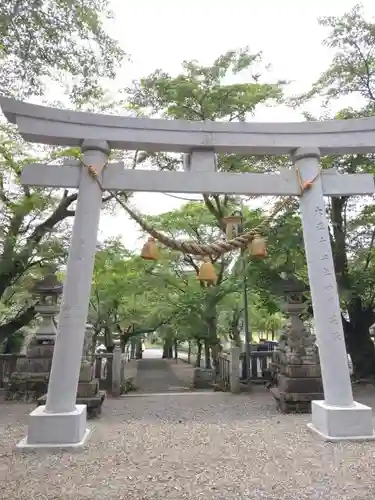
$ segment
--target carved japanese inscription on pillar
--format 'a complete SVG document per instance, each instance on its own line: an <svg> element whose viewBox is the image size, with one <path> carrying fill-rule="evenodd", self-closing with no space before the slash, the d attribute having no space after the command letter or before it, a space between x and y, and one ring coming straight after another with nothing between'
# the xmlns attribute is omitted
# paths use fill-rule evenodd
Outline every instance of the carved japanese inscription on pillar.
<svg viewBox="0 0 375 500"><path fill-rule="evenodd" d="M327 263L323 268L323 280L324 278L323 287L324 301L329 305L334 302L337 294L336 278L335 278L333 262L326 250L326 245L327 241L325 237L321 236L317 243L322 245L322 251L321 249L319 260ZM335 340L341 340L342 336L341 327L341 318L336 314L328 316L327 326L331 331L329 332ZM317 219L315 227L317 232L324 231L328 231L324 208L320 206L316 206L314 213L316 219Z"/></svg>

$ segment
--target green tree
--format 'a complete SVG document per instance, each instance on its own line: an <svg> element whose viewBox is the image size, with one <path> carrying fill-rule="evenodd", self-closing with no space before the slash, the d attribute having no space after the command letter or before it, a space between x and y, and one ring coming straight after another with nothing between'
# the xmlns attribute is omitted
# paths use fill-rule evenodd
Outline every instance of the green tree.
<svg viewBox="0 0 375 500"><path fill-rule="evenodd" d="M177 302L171 303L169 295L169 289L164 287L163 282L152 272L155 265L146 261L126 250L122 243L116 239L106 241L101 244L96 254L90 302L89 318L95 329L96 337L102 333L107 348L113 348L113 334L120 335L122 342L126 343L134 334L138 335L153 331L168 323L177 306Z"/></svg>
<svg viewBox="0 0 375 500"><path fill-rule="evenodd" d="M230 51L220 56L209 66L203 66L195 61L183 62L181 73L175 77L159 70L142 79L126 90L128 98L128 106L139 114L160 115L173 119L232 121L243 121L253 114L257 106L265 103L278 102L282 97L282 82L262 83L259 69L261 62L261 54L251 54L247 48L238 52ZM204 217L211 217L209 228L212 234L207 234L198 226L182 229L198 242L211 237L216 237L225 230L222 219L240 201L231 196L223 196L204 194L203 199L206 210ZM213 287L206 293L205 310L209 341L206 345L206 351L210 344L216 350L218 342L217 335L217 313L216 308L220 295L216 293L217 287ZM218 159L218 170L236 172L253 170L257 168L264 168L264 163L238 155L220 155ZM173 155L153 154L148 156L149 161L161 169L181 169L182 159ZM218 287L222 280L227 266L226 257L215 262L218 268ZM188 256L184 258L184 266L189 265L193 272L198 273L198 264ZM245 73L254 75L250 83L231 83ZM179 230L175 222L174 230L177 235ZM188 211L198 210L191 206ZM173 213L173 218L177 217L177 213ZM164 215L163 222L168 223ZM187 208L184 215L188 215Z"/></svg>
<svg viewBox="0 0 375 500"><path fill-rule="evenodd" d="M102 78L115 78L116 69L124 57L124 53L116 41L111 38L104 29L103 22L112 16L108 8L109 2L104 0L11 0L0 4L0 43L1 51L0 84L1 92L15 97L44 94L46 87L51 81L60 82L63 88L66 77L71 79L73 85L68 85L70 98L77 106L92 98L99 99L103 96Z"/></svg>
<svg viewBox="0 0 375 500"><path fill-rule="evenodd" d="M0 316L0 343L31 321L35 314L33 299L31 295L32 279L40 275L39 267L52 262L63 262L66 255L67 245L67 227L63 224L74 212L72 206L77 197L76 193L65 191L62 196L52 189L47 191L18 185L23 164L35 160L25 153L24 145L16 138L12 141L6 138L0 144L0 198L2 206L0 217L2 231L0 239L0 300L4 308ZM59 234L54 233L59 224Z"/></svg>
<svg viewBox="0 0 375 500"><path fill-rule="evenodd" d="M166 281L167 285L176 289L179 308L172 320L175 327L175 332L182 331L185 335L178 335L176 340L187 339L196 341L198 348L198 361L203 344L205 352L206 363L209 367L211 355L208 349L220 349L221 340L225 340L229 338L238 344L240 343L240 332L239 323L243 315L243 258L232 254L213 260L217 275L217 281L215 286L207 286L197 280L200 264L200 260L174 251L170 256L170 260L163 265L169 267L169 273L165 268L159 270L160 279ZM193 240L199 243L209 243L223 237L216 218L208 211L204 202L189 202L179 209L148 219L155 228L166 233L172 238L182 240ZM256 329L268 330L264 326L265 317L270 318L270 313L266 313L267 305L265 301L260 298L256 282L251 288L250 300L248 305L252 319L258 321L252 325ZM244 225L247 230L249 224L258 224L262 219L260 210L252 211L244 209L245 220ZM245 272L251 273L250 267L258 265L247 258L248 266ZM263 318L257 313L261 303ZM170 271L175 274L175 278L171 280ZM231 267L233 259L239 260Z"/></svg>
<svg viewBox="0 0 375 500"><path fill-rule="evenodd" d="M375 238L374 223L374 206L371 201L363 204L363 200L345 196L329 198L328 211L331 222L331 236L336 272L343 309L343 324L347 346L353 360L355 374L360 377L375 376L375 358L374 345L370 337L369 328L375 321L374 307L375 303L374 242ZM332 118L342 119L373 116L375 108L375 23L366 19L361 6L357 5L348 13L340 17L328 17L320 19L320 24L330 29L330 33L324 44L335 51L331 65L321 76L309 92L295 100L295 104L301 105L312 99L321 99L326 107L344 96L359 96L362 103L358 109L344 109ZM342 173L356 173L367 172L375 174L375 155L357 155L324 158L323 163L324 168L336 167Z"/></svg>
<svg viewBox="0 0 375 500"><path fill-rule="evenodd" d="M43 94L52 81L67 84L67 93L76 106L95 103L104 96L104 90L101 86L104 77L114 77L116 68L125 54L104 30L103 22L108 15L108 2L100 0L67 1L11 0L0 5L0 93L19 98ZM1 223L0 246L0 344L7 339L8 344L19 329L28 324L35 317L34 299L31 293L31 280L40 275L39 266L53 262L64 262L68 246L69 220L73 215L77 193L73 191L43 190L19 186L19 179L23 165L28 162L57 160L63 157L78 158L80 153L74 150L62 151L57 148L31 148L21 140L12 127L0 125L0 219Z"/></svg>

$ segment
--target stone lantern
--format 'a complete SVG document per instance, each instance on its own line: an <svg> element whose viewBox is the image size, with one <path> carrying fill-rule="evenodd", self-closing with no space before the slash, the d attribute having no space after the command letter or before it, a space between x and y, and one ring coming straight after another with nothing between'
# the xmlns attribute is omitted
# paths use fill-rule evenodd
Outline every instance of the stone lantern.
<svg viewBox="0 0 375 500"><path fill-rule="evenodd" d="M51 368L56 332L54 317L58 314L59 310L58 300L62 292L63 286L58 280L53 269L49 268L48 272L44 278L35 284L33 291L37 299L37 303L35 309L40 316L42 320L35 333L27 346L26 352L26 356L18 359L16 370L12 375L8 384L7 391L7 399L32 401L36 400L47 391L49 376Z"/></svg>
<svg viewBox="0 0 375 500"><path fill-rule="evenodd" d="M53 346L56 336L56 328L54 318L59 313L59 306L58 302L63 290L63 284L57 280L55 273L51 272L42 280L36 283L34 290L36 296L39 300L34 308L43 320L35 334L35 339L38 344L52 344Z"/></svg>
<svg viewBox="0 0 375 500"><path fill-rule="evenodd" d="M278 288L283 294L284 299L282 309L290 317L279 339L279 344L273 356L271 367L272 376L271 391L278 403L279 408L284 412L311 412L311 400L324 399L319 359L315 336L306 329L300 317L306 306L304 294L309 288L292 274L284 274Z"/></svg>
<svg viewBox="0 0 375 500"><path fill-rule="evenodd" d="M306 307L304 293L308 291L308 287L304 283L299 280L292 274L283 273L281 287L284 299L282 309L289 318L289 322L287 326L289 344L292 349L294 348L293 353L294 357L304 354L300 348L301 340L307 333L304 325L300 317L301 313L305 310Z"/></svg>
<svg viewBox="0 0 375 500"><path fill-rule="evenodd" d="M304 304L305 300L303 294L308 291L308 287L303 282L299 280L292 274L282 273L281 275L282 281L280 285L279 285L283 292L284 298L284 311L289 314L300 314L305 308Z"/></svg>
<svg viewBox="0 0 375 500"><path fill-rule="evenodd" d="M94 369L94 358L91 352L92 338L94 334L94 327L90 323L86 323L85 330L84 344L82 349L81 362L79 382L77 390L76 404L82 404L86 405L88 418L94 418L100 415L103 402L105 398L105 391L100 390L99 384L99 380L95 378ZM37 399L37 405L46 405L47 394L45 393Z"/></svg>

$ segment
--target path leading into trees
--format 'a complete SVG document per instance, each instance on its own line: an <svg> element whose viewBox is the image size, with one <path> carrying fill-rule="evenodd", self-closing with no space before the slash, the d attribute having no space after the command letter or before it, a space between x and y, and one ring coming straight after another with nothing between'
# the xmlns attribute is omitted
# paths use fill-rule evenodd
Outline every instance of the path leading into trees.
<svg viewBox="0 0 375 500"><path fill-rule="evenodd" d="M191 386L192 374L193 368L185 363L169 360L161 359L162 353L161 349L147 349L143 354L143 359L138 361L137 368L137 374L135 384L137 388L137 394L158 394L172 392L181 392L189 390Z"/></svg>

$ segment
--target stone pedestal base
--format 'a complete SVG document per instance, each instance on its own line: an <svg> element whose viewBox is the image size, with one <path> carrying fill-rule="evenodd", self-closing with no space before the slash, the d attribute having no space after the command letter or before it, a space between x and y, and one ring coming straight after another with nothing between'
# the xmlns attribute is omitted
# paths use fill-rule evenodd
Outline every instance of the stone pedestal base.
<svg viewBox="0 0 375 500"><path fill-rule="evenodd" d="M281 412L286 413L311 413L311 402L314 400L324 400L324 396L322 382L320 375L320 366L316 365L307 365L284 365L278 369L282 372L277 374L275 378L276 387L272 387L270 391L273 395Z"/></svg>
<svg viewBox="0 0 375 500"><path fill-rule="evenodd" d="M281 392L278 387L274 387L270 389L270 391L277 402L278 408L282 413L311 413L311 402L319 398L323 400L324 396L323 393L299 393Z"/></svg>
<svg viewBox="0 0 375 500"><path fill-rule="evenodd" d="M48 387L49 373L19 373L15 372L11 377L6 390L6 400L32 402L34 401L46 392Z"/></svg>
<svg viewBox="0 0 375 500"><path fill-rule="evenodd" d="M29 416L27 437L17 444L17 448L21 450L52 449L78 449L83 446L90 432L86 425L86 405L77 405L75 411L67 413L49 413L45 412L45 406L39 406L31 412Z"/></svg>
<svg viewBox="0 0 375 500"><path fill-rule="evenodd" d="M351 440L355 441L370 440L375 440L372 417L372 408L356 402L355 401L352 407L343 407L329 406L323 401L312 401L312 423L308 424L309 429L315 432L322 438L327 441L334 441Z"/></svg>
<svg viewBox="0 0 375 500"><path fill-rule="evenodd" d="M11 400L31 402L35 401L47 391L50 370L52 362L54 344L42 344L35 338L28 344L26 358L21 358L17 360L16 370L12 375L7 386L6 399Z"/></svg>
<svg viewBox="0 0 375 500"><path fill-rule="evenodd" d="M106 395L105 391L99 391L99 382L97 379L93 379L89 381L80 381L78 385L76 401L76 405L85 405L87 408L87 416L89 419L94 418L100 415L102 406ZM45 394L37 399L37 405L46 405L47 394Z"/></svg>

